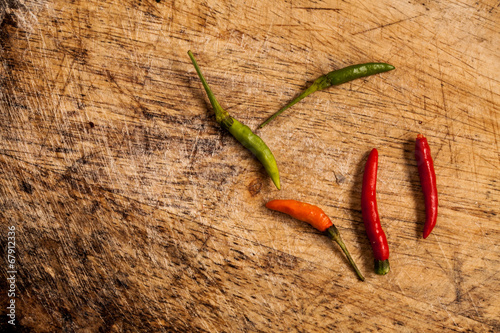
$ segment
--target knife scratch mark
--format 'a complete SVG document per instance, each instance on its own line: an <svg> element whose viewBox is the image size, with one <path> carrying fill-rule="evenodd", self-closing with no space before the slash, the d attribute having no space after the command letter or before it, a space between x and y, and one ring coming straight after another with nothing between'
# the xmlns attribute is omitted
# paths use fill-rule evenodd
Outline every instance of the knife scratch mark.
<svg viewBox="0 0 500 333"><path fill-rule="evenodd" d="M448 268L452 270L453 268L453 266L449 259L448 259L440 241L438 237L437 239L437 243L442 254L442 258L444 258L446 263L448 264Z"/></svg>
<svg viewBox="0 0 500 333"><path fill-rule="evenodd" d="M372 28L367 29L359 32L353 33L352 36L354 36L360 34L364 34L364 33L380 29L407 21L410 21L414 19L425 15L426 14L421 14L415 16L403 19L393 22L385 24Z"/></svg>
<svg viewBox="0 0 500 333"><path fill-rule="evenodd" d="M63 86L57 96L58 96L57 103L54 108L54 110L56 113L60 111L60 107L61 101L63 97L70 82L72 75L76 59L74 58L73 58L71 63L69 72L67 77L63 85ZM42 154L42 150L50 136L49 137L48 132L51 130L48 126L45 132L44 137L44 138L40 145L40 148L38 154L39 158Z"/></svg>
<svg viewBox="0 0 500 333"><path fill-rule="evenodd" d="M480 317L480 314L478 309L472 297L472 296L468 290L467 293L467 294L470 300L470 302L472 305L475 311L477 316Z"/></svg>
<svg viewBox="0 0 500 333"><path fill-rule="evenodd" d="M340 8L336 8L318 7L292 7L291 9L311 10L331 11L340 12L341 10Z"/></svg>
<svg viewBox="0 0 500 333"><path fill-rule="evenodd" d="M115 84L121 94L127 96L134 102L135 102L136 106L141 112L143 116L149 119L150 119L152 115L148 113L147 112L148 109L143 105L140 102L128 88L122 88L118 83L115 78L108 69L105 69L105 71L106 75L111 82Z"/></svg>

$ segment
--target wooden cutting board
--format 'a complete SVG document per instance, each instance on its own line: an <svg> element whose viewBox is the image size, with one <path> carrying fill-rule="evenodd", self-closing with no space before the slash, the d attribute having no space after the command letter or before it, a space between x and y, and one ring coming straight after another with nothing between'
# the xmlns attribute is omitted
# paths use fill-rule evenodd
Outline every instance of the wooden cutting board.
<svg viewBox="0 0 500 333"><path fill-rule="evenodd" d="M499 132L500 12L498 1L283 1L207 1L127 0L27 1L11 2L1 26L0 112L0 189L2 261L7 260L8 227L15 227L15 298L5 296L11 285L9 267L2 266L2 328L9 329L7 306L15 299L15 327L35 332L160 331L223 332L329 331L340 332L394 331L399 332L449 331L500 332L500 303ZM253 129L320 75L345 66L365 62L386 62L395 65L396 70L317 92L284 113L269 126L257 131L276 154L283 190L277 191L258 161L215 122L212 109L188 57L191 48L223 108ZM361 218L360 197L362 173L368 151L379 149L378 206L390 248L391 272L385 276L374 275L372 253ZM308 225L263 207L268 200L277 198L301 200L321 206L337 226L367 282L359 282L337 245ZM440 201L438 225L427 240L421 238L425 211L414 156L414 140L419 131L428 137L435 163Z"/></svg>

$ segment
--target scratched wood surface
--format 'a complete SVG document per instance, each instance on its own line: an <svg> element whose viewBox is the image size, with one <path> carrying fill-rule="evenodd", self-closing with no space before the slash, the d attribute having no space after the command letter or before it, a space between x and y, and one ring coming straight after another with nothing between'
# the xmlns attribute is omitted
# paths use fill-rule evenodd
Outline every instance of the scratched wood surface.
<svg viewBox="0 0 500 333"><path fill-rule="evenodd" d="M500 332L499 115L500 9L497 1L288 1L282 2L238 1L98 0L54 1L5 1L5 17L1 26L0 111L0 236L4 263L8 226L16 227L16 327L24 331L42 332L151 331L235 332L301 331ZM376 61L392 63L396 70L315 93L257 133L268 143L277 158L283 189L277 192L258 161L215 123L212 110L187 55L191 48L222 106L253 129L322 73L356 63ZM375 276L372 267L372 255L360 215L360 187L366 154L375 146L379 151L378 203L390 247L392 271L386 276ZM290 198L318 204L333 218L367 282L359 282L336 245L305 224L264 208L265 201L276 198ZM418 131L428 136L435 162L440 199L439 223L427 241L421 238L425 210L412 150ZM7 297L1 296L2 329L10 328L6 318ZM2 263L1 290L5 296L7 271Z"/></svg>

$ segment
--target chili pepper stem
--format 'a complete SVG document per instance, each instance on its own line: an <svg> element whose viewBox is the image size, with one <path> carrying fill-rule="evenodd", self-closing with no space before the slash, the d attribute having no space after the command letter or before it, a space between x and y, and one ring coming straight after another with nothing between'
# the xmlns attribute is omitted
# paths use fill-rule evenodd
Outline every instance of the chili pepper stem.
<svg viewBox="0 0 500 333"><path fill-rule="evenodd" d="M384 261L380 260L374 259L374 265L376 274L383 275L387 274L389 272L390 268L389 259L383 260Z"/></svg>
<svg viewBox="0 0 500 333"><path fill-rule="evenodd" d="M337 228L333 225L326 230L326 231L331 239L333 240L339 245L346 256L348 260L354 269L358 276L361 281L365 281L364 277L357 267L357 266L354 261L341 238L340 234Z"/></svg>
<svg viewBox="0 0 500 333"><path fill-rule="evenodd" d="M258 128L262 128L278 116L287 109L306 97L312 93L318 90L318 86L315 81L311 86L304 91L298 96L294 99L288 104L272 115L265 121Z"/></svg>
<svg viewBox="0 0 500 333"><path fill-rule="evenodd" d="M211 90L200 69L191 51L188 51L188 54L194 66L199 77L206 92L214 110L216 117L217 123L225 125L228 129L232 124L232 119L228 112L221 107L212 91Z"/></svg>

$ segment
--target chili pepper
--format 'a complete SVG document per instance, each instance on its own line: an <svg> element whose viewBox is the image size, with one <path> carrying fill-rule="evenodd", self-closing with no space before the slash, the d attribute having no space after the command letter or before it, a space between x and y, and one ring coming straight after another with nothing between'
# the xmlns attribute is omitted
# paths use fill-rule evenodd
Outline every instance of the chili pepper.
<svg viewBox="0 0 500 333"><path fill-rule="evenodd" d="M389 64L383 63L366 63L362 64L354 65L330 72L318 78L305 90L288 104L275 113L271 116L259 126L261 128L278 116L284 111L315 91L322 90L333 85L339 85L355 79L393 70L395 67Z"/></svg>
<svg viewBox="0 0 500 333"><path fill-rule="evenodd" d="M356 272L359 278L363 281L365 280L348 251L343 241L337 228L333 224L330 219L321 208L310 204L293 200L271 200L266 205L267 208L287 214L295 218L311 225L321 232L325 232L333 240L339 245L345 254L348 260Z"/></svg>
<svg viewBox="0 0 500 333"><path fill-rule="evenodd" d="M389 260L389 249L386 236L381 226L377 205L376 196L376 188L378 161L378 151L374 148L369 155L366 163L362 186L362 197L361 204L363 220L367 234L371 244L374 255L374 261L375 271L377 274L384 275L388 273L390 269Z"/></svg>
<svg viewBox="0 0 500 333"><path fill-rule="evenodd" d="M427 238L435 226L437 221L438 207L438 197L434 167L430 149L426 138L421 134L417 135L415 150L415 156L418 168L420 181L424 197L426 216L423 232L423 239Z"/></svg>
<svg viewBox="0 0 500 333"><path fill-rule="evenodd" d="M221 107L210 88L203 75L191 51L188 51L188 54L191 59L194 66L207 94L216 115L216 120L221 126L229 131L241 144L252 152L262 164L277 188L280 189L280 181L279 172L275 158L270 149L261 138L252 132L250 128L229 115L229 113Z"/></svg>

